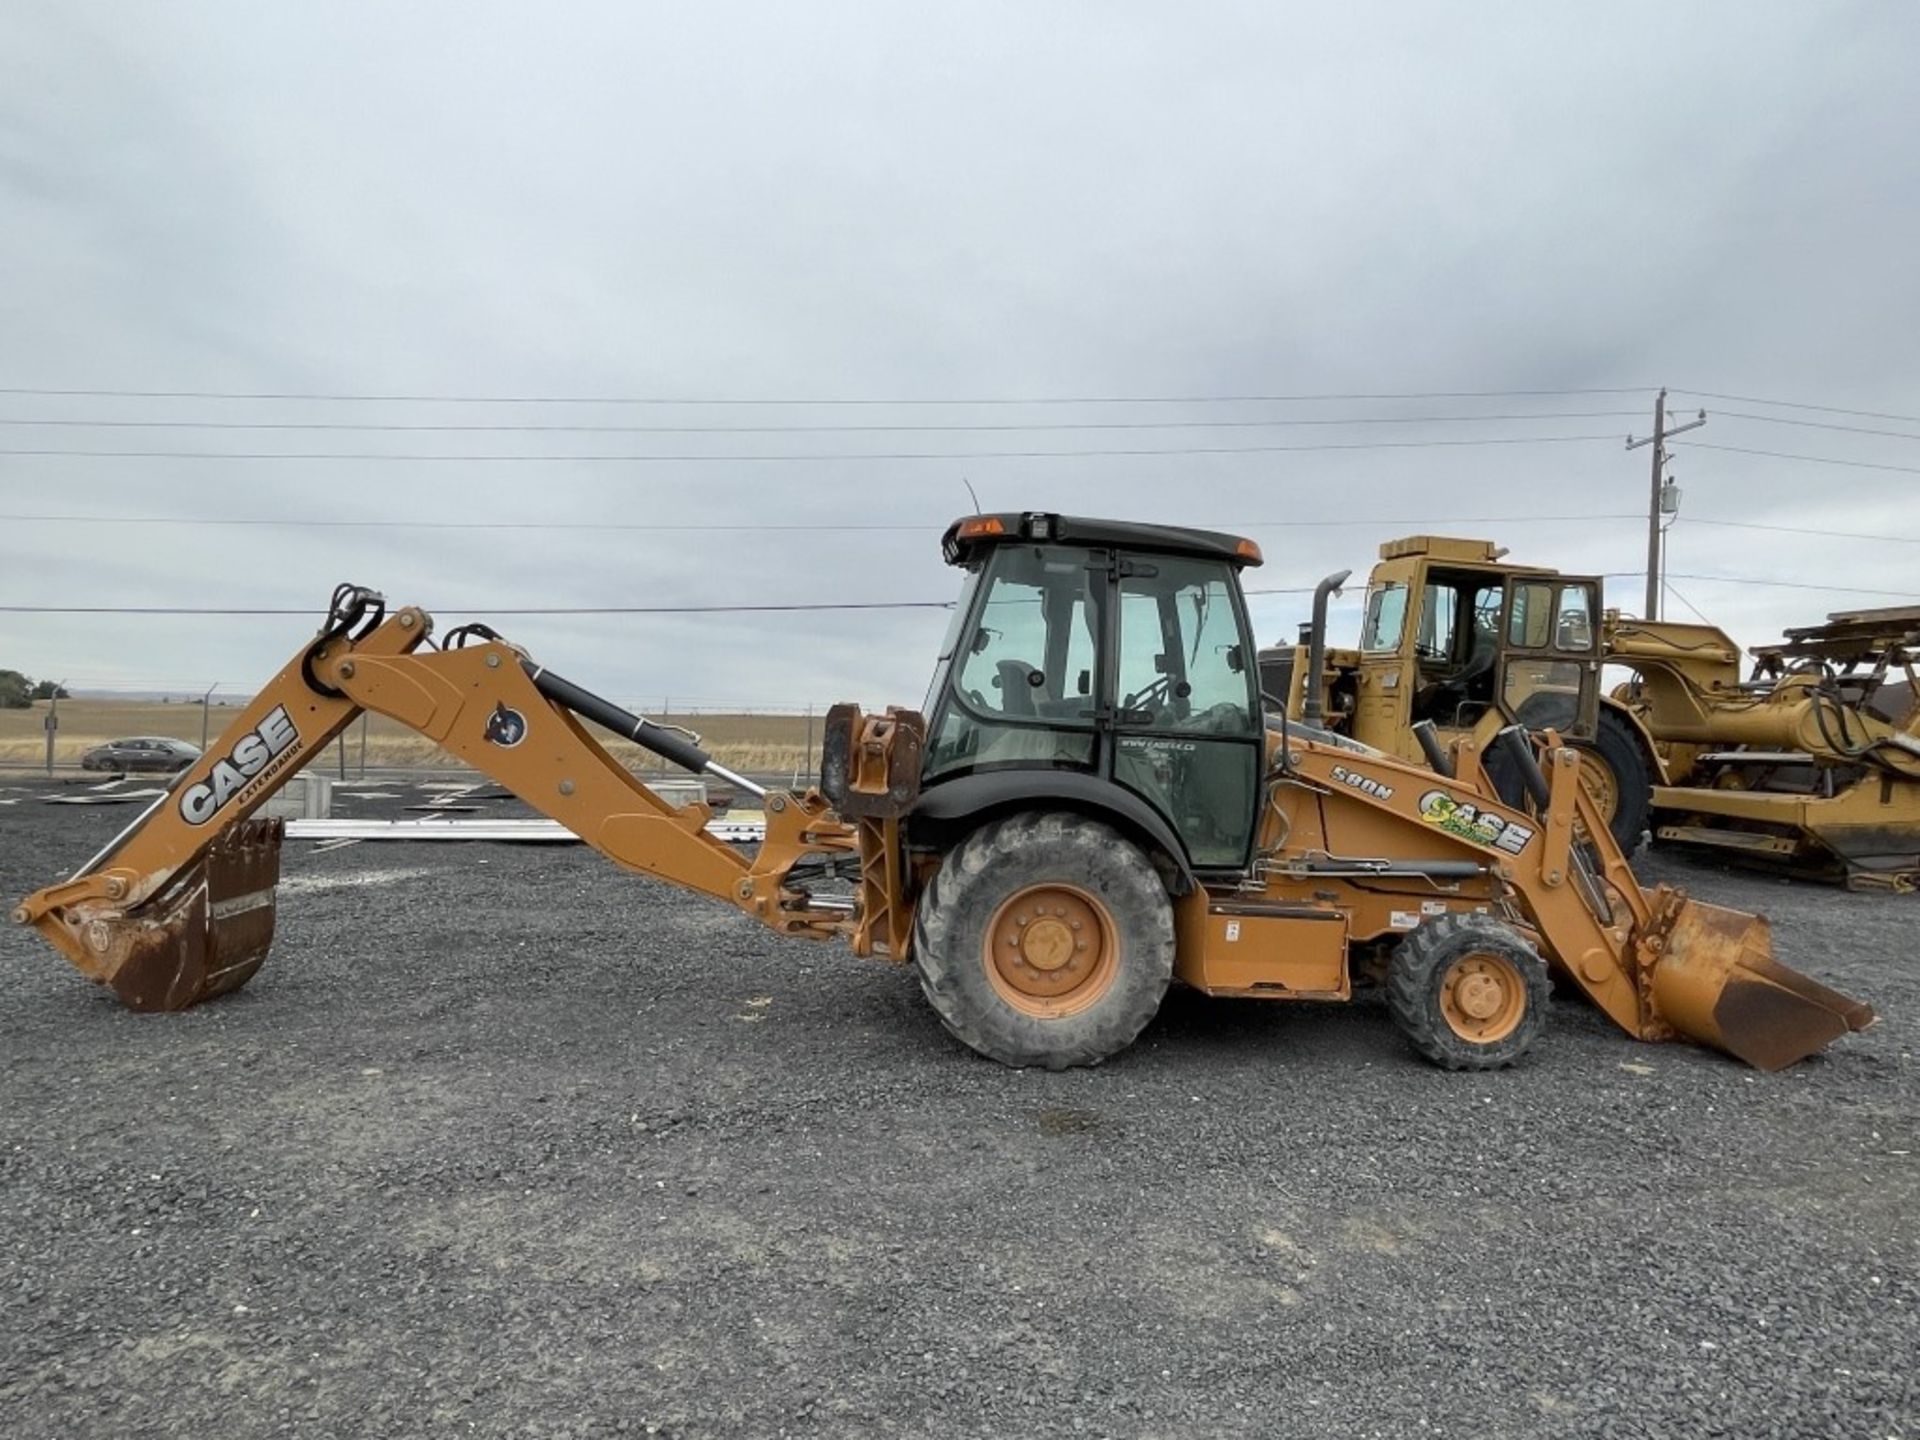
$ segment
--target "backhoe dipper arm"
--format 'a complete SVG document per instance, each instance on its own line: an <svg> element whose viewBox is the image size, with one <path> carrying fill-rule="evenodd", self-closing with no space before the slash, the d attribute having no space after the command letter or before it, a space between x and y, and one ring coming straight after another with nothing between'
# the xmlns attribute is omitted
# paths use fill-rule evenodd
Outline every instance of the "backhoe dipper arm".
<svg viewBox="0 0 1920 1440"><path fill-rule="evenodd" d="M855 828L836 819L820 796L767 796L768 837L753 860L705 832L712 813L704 803L675 808L637 779L586 730L576 710L696 772L715 773L759 795L766 792L716 765L689 736L652 724L544 670L484 627L467 628L480 643L417 653L433 629L430 616L412 607L385 618L377 595L352 590L346 612L337 604L328 628L289 662L171 791L71 879L30 896L14 912L15 922L34 926L81 970L138 1009L179 1009L244 983L263 959L271 938L280 826L249 817L364 710L389 716L483 772L620 865L730 902L783 932L825 939L849 927L849 911L787 886L787 875L806 854L860 851Z"/></svg>
<svg viewBox="0 0 1920 1440"><path fill-rule="evenodd" d="M179 781L65 882L37 892L13 911L13 921L36 925L52 910L86 900L109 900L122 910L134 910L196 863L352 724L362 708L346 695L325 692L309 682L310 667L337 651L376 655L404 655L425 640L431 623L418 611L402 611L388 619L372 591L354 591L346 609L335 608L319 640L311 641L270 680L205 754L180 774ZM64 948L57 934L41 925L48 938Z"/></svg>

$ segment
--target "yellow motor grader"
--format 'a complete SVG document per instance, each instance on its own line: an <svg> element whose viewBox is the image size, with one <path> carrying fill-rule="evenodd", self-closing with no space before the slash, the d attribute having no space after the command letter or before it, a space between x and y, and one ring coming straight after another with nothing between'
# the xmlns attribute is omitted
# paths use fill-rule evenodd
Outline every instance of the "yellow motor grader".
<svg viewBox="0 0 1920 1440"><path fill-rule="evenodd" d="M1482 748L1508 724L1553 730L1578 753L1584 783L1618 844L1630 854L1649 832L1661 839L1861 887L1912 888L1920 878L1920 708L1914 707L1913 657L1920 648L1920 608L1849 612L1755 650L1753 672L1743 679L1739 646L1711 625L1639 620L1603 608L1602 579L1505 562L1506 551L1487 541L1416 535L1384 543L1369 583L1358 648L1327 648L1325 606L1350 572L1328 578L1316 593L1315 618L1298 645L1261 651L1262 688L1293 716L1409 758L1422 754L1422 733L1471 739ZM1490 760L1498 793L1517 799L1521 779L1497 751ZM1602 694L1603 667L1623 667L1632 678Z"/></svg>
<svg viewBox="0 0 1920 1440"><path fill-rule="evenodd" d="M624 868L715 897L778 931L913 965L927 999L953 1035L1009 1066L1094 1064L1126 1047L1152 1018L1173 979L1214 995L1331 1003L1350 999L1357 980L1384 980L1388 1011L1420 1055L1451 1069L1497 1068L1525 1053L1545 1023L1551 965L1630 1035L1646 1041L1685 1037L1769 1069L1792 1063L1873 1020L1870 1009L1774 961L1766 921L1637 884L1580 781L1578 756L1555 736L1507 727L1491 743L1522 779L1516 803L1498 798L1471 737L1408 760L1263 711L1240 573L1262 557L1251 541L1211 532L1035 513L968 516L945 532L944 554L965 576L922 713L832 710L817 788L769 791L715 763L694 737L634 715L560 676L483 624L458 626L435 645L430 616L351 586L337 590L323 625L166 796L70 878L28 897L12 914L136 1009L179 1010L247 983L271 943L282 828L254 812L364 710L393 718L499 782ZM600 725L684 767L761 797L766 838L751 855L708 834L705 804L673 808L608 754L589 726Z"/></svg>

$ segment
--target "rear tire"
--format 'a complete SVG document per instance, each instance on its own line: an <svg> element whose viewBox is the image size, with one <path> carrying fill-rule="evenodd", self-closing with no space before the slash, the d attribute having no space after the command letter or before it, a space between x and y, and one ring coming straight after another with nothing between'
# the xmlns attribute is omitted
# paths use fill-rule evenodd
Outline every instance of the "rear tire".
<svg viewBox="0 0 1920 1440"><path fill-rule="evenodd" d="M988 823L950 851L916 906L913 957L924 995L949 1032L978 1053L1012 1067L1043 1066L1049 1069L1094 1065L1129 1046L1156 1013L1172 976L1175 947L1172 908L1163 883L1143 853L1109 825L1071 813L1041 811Z"/></svg>
<svg viewBox="0 0 1920 1440"><path fill-rule="evenodd" d="M1549 972L1537 952L1508 926L1482 915L1447 915L1424 922L1398 945L1389 960L1386 994L1390 1013L1414 1049L1430 1062L1450 1070L1488 1070L1512 1065L1528 1050L1545 1027L1551 992Z"/></svg>
<svg viewBox="0 0 1920 1440"><path fill-rule="evenodd" d="M1602 706L1593 742L1573 742L1582 766L1582 781L1604 813L1609 809L1604 795L1610 791L1613 802L1608 827L1624 856L1631 858L1647 842L1651 809L1651 774L1648 759L1630 722L1610 707Z"/></svg>

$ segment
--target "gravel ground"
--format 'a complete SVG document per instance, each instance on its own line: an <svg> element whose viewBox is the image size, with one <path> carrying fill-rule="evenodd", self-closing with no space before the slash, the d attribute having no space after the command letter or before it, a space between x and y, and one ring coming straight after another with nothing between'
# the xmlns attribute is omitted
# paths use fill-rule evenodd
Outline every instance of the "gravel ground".
<svg viewBox="0 0 1920 1440"><path fill-rule="evenodd" d="M1852 895L1658 861L1647 868L1710 899L1772 914L1780 957L1877 1005L1885 1020L1822 1058L1769 1078L1688 1046L1637 1047L1571 1001L1528 1063L1500 1075L1450 1077L1414 1060L1374 999L1329 1009L1175 995L1136 1049L1097 1071L1015 1074L973 1057L945 1037L904 972L770 935L725 908L618 872L576 847L289 844L275 958L241 995L180 1016L136 1017L85 984L28 932L0 934L0 1436L814 1435L1897 1436L1920 1434L1917 898ZM49 807L19 787L0 795L0 895L22 895L83 860L129 812Z"/></svg>

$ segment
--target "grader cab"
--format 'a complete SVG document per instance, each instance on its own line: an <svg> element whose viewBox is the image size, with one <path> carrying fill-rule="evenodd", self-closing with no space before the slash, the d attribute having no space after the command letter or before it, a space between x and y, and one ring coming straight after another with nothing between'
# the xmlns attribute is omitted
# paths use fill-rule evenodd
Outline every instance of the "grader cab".
<svg viewBox="0 0 1920 1440"><path fill-rule="evenodd" d="M431 617L352 586L339 589L321 627L169 794L66 881L32 894L14 911L81 971L139 1010L178 1010L240 987L257 973L271 943L282 832L258 807L364 710L392 718L508 788L623 868L708 895L794 938L845 939L855 952L910 965L945 1027L977 1052L1012 1066L1095 1064L1130 1045L1175 979L1211 995L1341 1003L1364 981L1384 981L1390 1014L1418 1053L1445 1067L1487 1070L1519 1059L1546 1023L1550 965L1635 1039L1689 1038L1771 1070L1871 1023L1871 1010L1774 961L1766 921L1638 885L1580 781L1579 756L1554 735L1505 726L1490 746L1521 782L1514 801L1502 799L1471 736L1412 761L1263 710L1240 574L1262 558L1251 541L1211 532L1031 513L969 516L947 530L944 556L965 575L925 711L833 709L818 786L793 794L726 771L690 736L636 716L555 673L484 624L458 627L435 646ZM673 808L612 757L589 726L599 726L761 799L767 833L751 855L708 834L704 804Z"/></svg>

